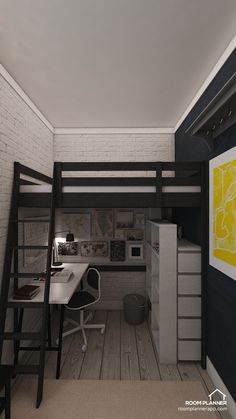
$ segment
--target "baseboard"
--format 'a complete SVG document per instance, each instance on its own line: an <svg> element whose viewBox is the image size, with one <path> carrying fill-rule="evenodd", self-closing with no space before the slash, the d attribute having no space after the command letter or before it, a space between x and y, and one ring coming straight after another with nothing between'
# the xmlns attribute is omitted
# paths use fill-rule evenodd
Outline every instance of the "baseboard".
<svg viewBox="0 0 236 419"><path fill-rule="evenodd" d="M217 388L226 394L227 403L228 411L232 417L232 418L236 418L236 404L230 393L213 365L209 358L207 356L207 371L215 386Z"/></svg>

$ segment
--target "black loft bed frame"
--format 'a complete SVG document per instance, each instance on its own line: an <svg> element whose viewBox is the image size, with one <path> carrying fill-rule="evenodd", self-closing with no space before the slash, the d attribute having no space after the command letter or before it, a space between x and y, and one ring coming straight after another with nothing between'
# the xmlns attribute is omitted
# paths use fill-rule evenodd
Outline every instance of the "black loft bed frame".
<svg viewBox="0 0 236 419"><path fill-rule="evenodd" d="M57 207L62 208L67 208L110 207L117 208L121 207L148 208L197 207L201 207L201 197L202 193L182 192L167 192L163 193L163 186L199 186L204 189L203 162L99 162L89 163L67 162L55 162L55 168L57 187ZM113 193L91 192L87 193L77 192L71 192L63 193L63 187L67 186L100 187L113 187L141 187L150 186L155 187L155 193L144 193L140 192L128 193ZM127 171L148 171L155 172L155 176L151 177L144 176L140 177L64 177L63 172L71 172L74 171L79 172L96 171L122 172ZM20 205L25 206L46 207L50 206L50 193L20 193ZM174 177L166 177L161 173L164 171L176 172Z"/></svg>
<svg viewBox="0 0 236 419"><path fill-rule="evenodd" d="M199 208L201 213L201 237L202 259L202 356L201 363L203 368L206 368L206 333L207 311L207 273L209 256L208 251L208 196L209 192L208 177L208 162L195 162L87 162L58 162L54 163L54 180L56 187L56 208L125 208L182 208ZM131 187L142 186L155 186L155 193L143 193L139 192L131 193L113 193L91 192L87 193L77 192L71 192L63 193L63 187L68 186L83 186L88 187L115 186L127 186ZM155 176L151 177L144 176L140 177L85 177L64 176L65 172L74 172L105 171L113 172L148 171L155 172ZM51 200L51 193L20 193L19 206L44 207L49 207ZM164 192L162 188L166 186L200 186L200 192ZM172 177L167 177L162 173L168 171L172 171ZM27 170L24 168L26 174Z"/></svg>
<svg viewBox="0 0 236 419"><path fill-rule="evenodd" d="M18 190L15 207L48 208L53 208L52 215L49 221L51 226L50 243L53 236L54 226L55 208L165 208L199 208L201 212L202 282L202 354L201 362L202 367L206 369L206 331L207 309L206 303L207 287L208 245L208 162L93 162L88 163L68 162L55 162L53 179L16 162L17 172L25 177L18 176L14 182L13 190ZM64 192L63 187L85 187L144 187L149 186L154 187L153 193L131 192L93 192L68 192ZM124 177L124 173L122 177L109 176L105 177L92 177L81 176L81 177L68 176L69 172L79 172L126 172L152 172L152 178L145 173L142 177ZM39 185L40 183L53 184L51 192L20 192L20 186ZM182 187L184 186L200 186L199 192L190 192L177 191L167 192L165 187ZM42 379L40 383L37 405L40 404L42 388ZM167 177L164 172L172 171L171 177ZM129 270L130 267L118 267L122 270ZM58 360L57 375L59 375L60 365ZM109 266L109 270L116 270L115 266Z"/></svg>

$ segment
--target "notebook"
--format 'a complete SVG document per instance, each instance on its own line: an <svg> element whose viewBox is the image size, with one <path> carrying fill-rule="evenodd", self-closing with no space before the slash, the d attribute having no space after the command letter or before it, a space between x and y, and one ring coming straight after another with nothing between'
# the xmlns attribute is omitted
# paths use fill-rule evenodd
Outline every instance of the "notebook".
<svg viewBox="0 0 236 419"><path fill-rule="evenodd" d="M51 283L64 283L68 282L70 278L73 274L73 272L69 270L64 269L63 271L56 272L51 278Z"/></svg>
<svg viewBox="0 0 236 419"><path fill-rule="evenodd" d="M34 298L39 292L41 287L27 284L16 290L14 294L13 299L22 300L30 300Z"/></svg>

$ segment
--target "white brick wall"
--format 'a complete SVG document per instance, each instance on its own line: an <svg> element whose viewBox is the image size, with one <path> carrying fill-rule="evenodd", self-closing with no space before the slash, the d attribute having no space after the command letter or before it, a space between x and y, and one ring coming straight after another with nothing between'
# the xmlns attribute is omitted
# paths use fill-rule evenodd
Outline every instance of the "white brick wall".
<svg viewBox="0 0 236 419"><path fill-rule="evenodd" d="M32 168L50 176L53 168L53 135L50 131L1 75L0 76L0 206L0 282L1 282L3 263L4 259L6 238L13 178L13 162L18 161ZM8 317L8 324L11 323L10 317Z"/></svg>
<svg viewBox="0 0 236 419"><path fill-rule="evenodd" d="M5 80L1 75L0 77L0 200L1 204L0 221L0 274L2 271L3 258L5 249L5 240L6 236L13 176L13 162L18 161L32 168L50 176L53 168L53 135L47 127L43 123L25 103Z"/></svg>
<svg viewBox="0 0 236 419"><path fill-rule="evenodd" d="M69 134L56 134L54 137L54 161L79 161L83 162L90 161L150 161L174 161L174 134L163 134L158 133L154 134Z"/></svg>

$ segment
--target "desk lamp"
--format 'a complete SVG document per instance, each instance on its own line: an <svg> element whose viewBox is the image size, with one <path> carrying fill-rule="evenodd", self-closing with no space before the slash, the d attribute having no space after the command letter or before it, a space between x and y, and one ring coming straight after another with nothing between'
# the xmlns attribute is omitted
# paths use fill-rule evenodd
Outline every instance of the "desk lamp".
<svg viewBox="0 0 236 419"><path fill-rule="evenodd" d="M64 263L58 261L58 255L57 250L56 237L54 237L53 244L53 258L52 265L55 266L60 266ZM64 233L68 233L66 235L66 242L73 242L74 240L74 234L67 230L65 231L57 231L54 236L56 236L56 234Z"/></svg>

